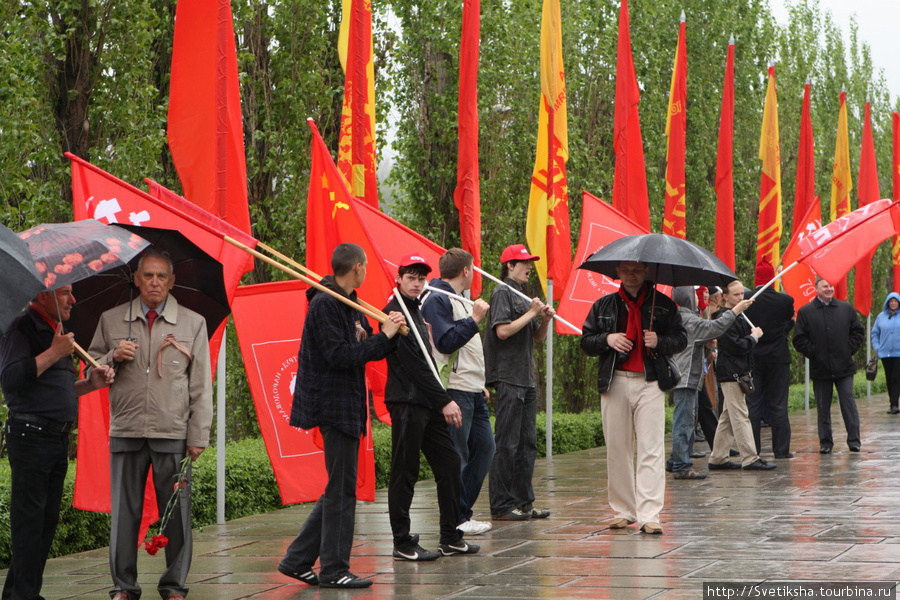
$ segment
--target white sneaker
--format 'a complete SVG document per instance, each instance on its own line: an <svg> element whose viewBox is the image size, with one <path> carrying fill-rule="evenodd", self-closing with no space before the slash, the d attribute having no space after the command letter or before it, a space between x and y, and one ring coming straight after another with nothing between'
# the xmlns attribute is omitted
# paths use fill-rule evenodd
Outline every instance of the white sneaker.
<svg viewBox="0 0 900 600"><path fill-rule="evenodd" d="M474 535L479 535L488 531L492 528L492 524L488 522L483 522L472 519L457 526L457 528L465 534Z"/></svg>

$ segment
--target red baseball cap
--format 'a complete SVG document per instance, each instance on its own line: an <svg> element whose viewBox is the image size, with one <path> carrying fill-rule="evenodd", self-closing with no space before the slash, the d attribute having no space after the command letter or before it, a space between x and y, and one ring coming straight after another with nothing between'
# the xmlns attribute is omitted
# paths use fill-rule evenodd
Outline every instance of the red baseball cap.
<svg viewBox="0 0 900 600"><path fill-rule="evenodd" d="M408 254L402 257L398 265L398 268L419 265L424 266L430 274L433 269L421 255L415 254Z"/></svg>
<svg viewBox="0 0 900 600"><path fill-rule="evenodd" d="M523 244L515 244L509 246L503 250L500 260L501 264L514 260L519 261L533 261L540 260L540 256L531 255Z"/></svg>

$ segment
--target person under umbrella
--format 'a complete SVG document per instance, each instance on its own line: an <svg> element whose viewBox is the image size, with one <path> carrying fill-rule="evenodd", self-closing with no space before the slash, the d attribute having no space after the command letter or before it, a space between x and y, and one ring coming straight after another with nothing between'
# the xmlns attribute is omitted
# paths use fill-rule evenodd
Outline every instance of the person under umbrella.
<svg viewBox="0 0 900 600"><path fill-rule="evenodd" d="M63 323L69 319L74 299L71 284L40 292L12 323L0 342L0 384L8 409L5 431L11 475L10 511L11 559L2 594L3 598L40 598L44 567L56 532L68 463L69 436L77 415L79 396L109 385L114 379L114 370L108 366L91 369L85 379L77 379L73 361L74 335L65 331Z"/></svg>
<svg viewBox="0 0 900 600"><path fill-rule="evenodd" d="M151 466L161 514L172 494L172 485L186 456L195 461L208 445L212 416L211 372L206 320L199 314L181 305L171 292L175 283L172 261L151 247L142 256L133 279L140 295L133 301L108 310L102 314L88 352L101 363L114 366L117 372L116 382L110 389L110 430L112 525L110 535L110 568L114 586L112 600L127 600L141 597L141 590L137 580L137 548L146 479ZM178 504L162 533L168 540L165 569L156 588L165 600L182 600L188 591L185 584L191 561L192 547L190 510L191 486L189 482L178 496Z"/></svg>
<svg viewBox="0 0 900 600"><path fill-rule="evenodd" d="M584 323L581 346L587 355L598 357L598 388L601 394L601 410L607 447L608 501L615 514L610 528L621 529L636 522L643 533L661 534L660 513L663 507L665 487L664 452L665 422L665 394L654 381L647 381L648 350L669 357L687 348L687 335L676 305L671 299L657 291L648 279L650 265L636 261L622 261L615 268L616 278L622 282L619 291L602 297L594 303ZM635 440L637 444L637 470L634 466Z"/></svg>

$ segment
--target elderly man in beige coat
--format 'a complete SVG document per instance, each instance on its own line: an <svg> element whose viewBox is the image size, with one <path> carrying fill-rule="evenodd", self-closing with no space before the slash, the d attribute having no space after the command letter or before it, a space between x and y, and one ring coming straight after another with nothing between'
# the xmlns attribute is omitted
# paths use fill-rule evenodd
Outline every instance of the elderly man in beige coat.
<svg viewBox="0 0 900 600"><path fill-rule="evenodd" d="M112 522L110 538L110 568L114 586L110 593L112 600L139 600L142 591L137 581L137 551L145 484L151 465L160 515L164 513L185 456L195 460L208 445L212 414L211 373L206 322L202 316L180 305L170 293L175 281L171 260L165 255L150 250L142 257L134 278L141 297L105 312L100 320L89 351L101 364L111 364L116 370L115 384L110 387L110 431ZM182 490L178 503L163 532L169 541L165 548L166 568L160 578L157 589L163 600L182 600L188 591L185 585L192 554L190 505L191 487L189 482Z"/></svg>

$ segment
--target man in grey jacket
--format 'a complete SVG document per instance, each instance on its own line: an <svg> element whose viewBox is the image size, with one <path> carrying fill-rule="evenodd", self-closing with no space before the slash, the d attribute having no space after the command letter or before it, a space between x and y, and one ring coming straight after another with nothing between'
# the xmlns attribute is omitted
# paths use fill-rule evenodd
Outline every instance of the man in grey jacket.
<svg viewBox="0 0 900 600"><path fill-rule="evenodd" d="M693 286L683 286L674 288L673 299L678 307L687 334L688 346L673 357L682 376L677 387L673 391L674 404L671 464L674 479L702 479L707 476L706 472L694 471L690 456L694 441L694 423L699 390L704 381L703 364L703 352L704 344L719 337L733 324L736 317L752 304L752 300L743 300L714 321L698 317L696 305L696 293Z"/></svg>
<svg viewBox="0 0 900 600"><path fill-rule="evenodd" d="M115 383L110 387L110 435L112 522L110 534L110 568L114 586L110 594L113 600L137 600L142 594L137 579L137 551L145 485L151 465L160 513L172 496L174 484L186 455L195 461L208 445L212 414L211 371L206 320L200 315L182 306L170 294L176 277L169 257L149 249L140 260L133 279L141 297L107 311L102 315L88 352L102 364L112 365L116 371ZM190 509L191 487L189 470L188 481L163 532L169 541L165 549L166 567L156 588L163 599L182 600L187 593L186 580L191 562L192 546Z"/></svg>

